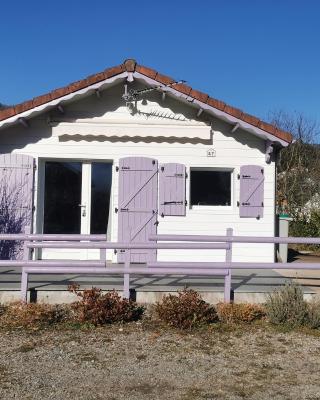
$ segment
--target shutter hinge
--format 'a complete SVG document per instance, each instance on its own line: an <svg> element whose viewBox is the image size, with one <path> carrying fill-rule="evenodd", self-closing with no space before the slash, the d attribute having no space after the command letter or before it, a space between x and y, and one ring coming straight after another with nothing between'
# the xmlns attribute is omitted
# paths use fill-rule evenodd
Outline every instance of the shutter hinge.
<svg viewBox="0 0 320 400"><path fill-rule="evenodd" d="M162 165L161 169L162 173L164 171L164 167Z"/></svg>
<svg viewBox="0 0 320 400"><path fill-rule="evenodd" d="M118 208L115 208L115 213L118 213Z"/></svg>
<svg viewBox="0 0 320 400"><path fill-rule="evenodd" d="M238 174L237 177L238 180L240 180L240 174Z"/></svg>
<svg viewBox="0 0 320 400"><path fill-rule="evenodd" d="M114 254L117 254L117 249L114 249Z"/></svg>
<svg viewBox="0 0 320 400"><path fill-rule="evenodd" d="M157 220L154 224L154 225L158 226L159 225L159 221Z"/></svg>
<svg viewBox="0 0 320 400"><path fill-rule="evenodd" d="M240 203L241 202L237 201L237 207L240 207Z"/></svg>
<svg viewBox="0 0 320 400"><path fill-rule="evenodd" d="M119 167L117 165L115 169L116 169L116 173L117 172L119 171Z"/></svg>
<svg viewBox="0 0 320 400"><path fill-rule="evenodd" d="M188 205L188 201L186 199L185 201L185 206L187 206Z"/></svg>

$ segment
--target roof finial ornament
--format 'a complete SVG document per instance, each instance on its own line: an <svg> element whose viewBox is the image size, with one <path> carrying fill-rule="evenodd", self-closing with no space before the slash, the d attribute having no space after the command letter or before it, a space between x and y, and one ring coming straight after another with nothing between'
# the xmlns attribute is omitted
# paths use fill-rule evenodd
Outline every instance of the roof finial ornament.
<svg viewBox="0 0 320 400"><path fill-rule="evenodd" d="M123 64L124 64L124 66L127 72L134 72L136 67L137 63L135 59L126 59Z"/></svg>

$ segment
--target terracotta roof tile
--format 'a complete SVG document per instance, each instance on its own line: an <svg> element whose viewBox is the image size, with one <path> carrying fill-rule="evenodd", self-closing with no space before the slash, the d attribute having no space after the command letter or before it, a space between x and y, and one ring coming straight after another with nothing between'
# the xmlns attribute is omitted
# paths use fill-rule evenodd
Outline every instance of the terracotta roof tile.
<svg viewBox="0 0 320 400"><path fill-rule="evenodd" d="M120 65L118 66L109 68L104 71L104 78L106 79L119 74L125 71L124 65Z"/></svg>
<svg viewBox="0 0 320 400"><path fill-rule="evenodd" d="M181 84L177 84L173 86L174 89L188 96L189 96L190 92L191 92L192 88L184 84L180 83Z"/></svg>
<svg viewBox="0 0 320 400"><path fill-rule="evenodd" d="M151 79L155 79L158 72L150 68L143 66L137 65L136 67L136 71L151 78Z"/></svg>
<svg viewBox="0 0 320 400"><path fill-rule="evenodd" d="M157 73L156 77L154 79L159 82L165 85L168 85L174 83L175 81L174 79L165 75L163 75L159 73Z"/></svg>
<svg viewBox="0 0 320 400"><path fill-rule="evenodd" d="M190 96L197 100L202 102L203 103L207 103L208 98L209 98L208 94L201 92L197 90L192 89L189 95Z"/></svg>
<svg viewBox="0 0 320 400"><path fill-rule="evenodd" d="M243 114L243 111L241 110L226 104L224 109L223 111L239 119L241 119Z"/></svg>
<svg viewBox="0 0 320 400"><path fill-rule="evenodd" d="M245 113L243 113L241 117L241 118L243 121L248 123L254 126L258 126L259 122L260 122L259 118L253 116Z"/></svg>
<svg viewBox="0 0 320 400"><path fill-rule="evenodd" d="M210 97L209 97L207 101L207 104L212 107L219 109L219 110L224 111L226 104L223 102Z"/></svg>
<svg viewBox="0 0 320 400"><path fill-rule="evenodd" d="M40 105L42 105L50 101L51 101L51 95L50 93L48 94L41 95L39 96L34 98L33 101L33 107L30 108L32 108L36 107ZM0 115L0 120L1 118L1 113ZM66 92L69 94L69 91Z"/></svg>
<svg viewBox="0 0 320 400"><path fill-rule="evenodd" d="M72 83L64 87L56 89L49 93L37 97L17 105L1 110L0 111L0 121L4 120L36 107L77 91L108 78L115 76L125 71L130 72L136 71L164 85L169 85L176 81L172 78L161 74L155 70L138 64L132 59L126 59L123 64L110 68L81 80ZM259 128L264 131L289 143L292 141L292 134L278 129L272 125L229 105L219 100L210 97L205 93L194 89L184 84L177 84L172 87L177 91L219 110L231 115L234 117Z"/></svg>
<svg viewBox="0 0 320 400"><path fill-rule="evenodd" d="M16 114L15 109L14 107L10 107L5 109L0 110L0 120L3 120L11 117L15 115Z"/></svg>

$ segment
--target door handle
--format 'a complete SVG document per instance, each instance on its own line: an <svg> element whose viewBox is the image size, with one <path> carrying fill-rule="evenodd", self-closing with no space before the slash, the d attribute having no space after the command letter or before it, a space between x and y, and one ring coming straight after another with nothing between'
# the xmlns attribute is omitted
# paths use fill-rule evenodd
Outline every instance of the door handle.
<svg viewBox="0 0 320 400"><path fill-rule="evenodd" d="M82 217L85 217L86 215L86 205L78 204L78 205L82 210Z"/></svg>

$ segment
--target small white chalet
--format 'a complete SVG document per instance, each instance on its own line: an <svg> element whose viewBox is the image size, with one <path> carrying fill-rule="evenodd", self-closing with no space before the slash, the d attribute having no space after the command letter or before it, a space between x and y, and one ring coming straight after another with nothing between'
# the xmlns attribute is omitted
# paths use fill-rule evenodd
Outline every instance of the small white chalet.
<svg viewBox="0 0 320 400"><path fill-rule="evenodd" d="M2 188L6 188L7 193L14 193L15 210L26 215L26 224L32 225L33 233L61 233L106 234L109 240L125 242L145 242L151 233L174 234L201 234L224 235L227 228L233 228L235 235L275 236L275 214L276 154L293 140L290 134L179 82L141 65L130 59L119 65L29 101L0 111L0 176ZM162 250L156 255L154 250L137 251L132 256L132 261L143 262L150 260L216 260L223 256L224 251L212 251ZM274 247L269 244L234 245L233 261L274 261ZM43 258L99 258L99 251L59 250L43 250ZM107 251L107 260L121 261L122 254Z"/></svg>

